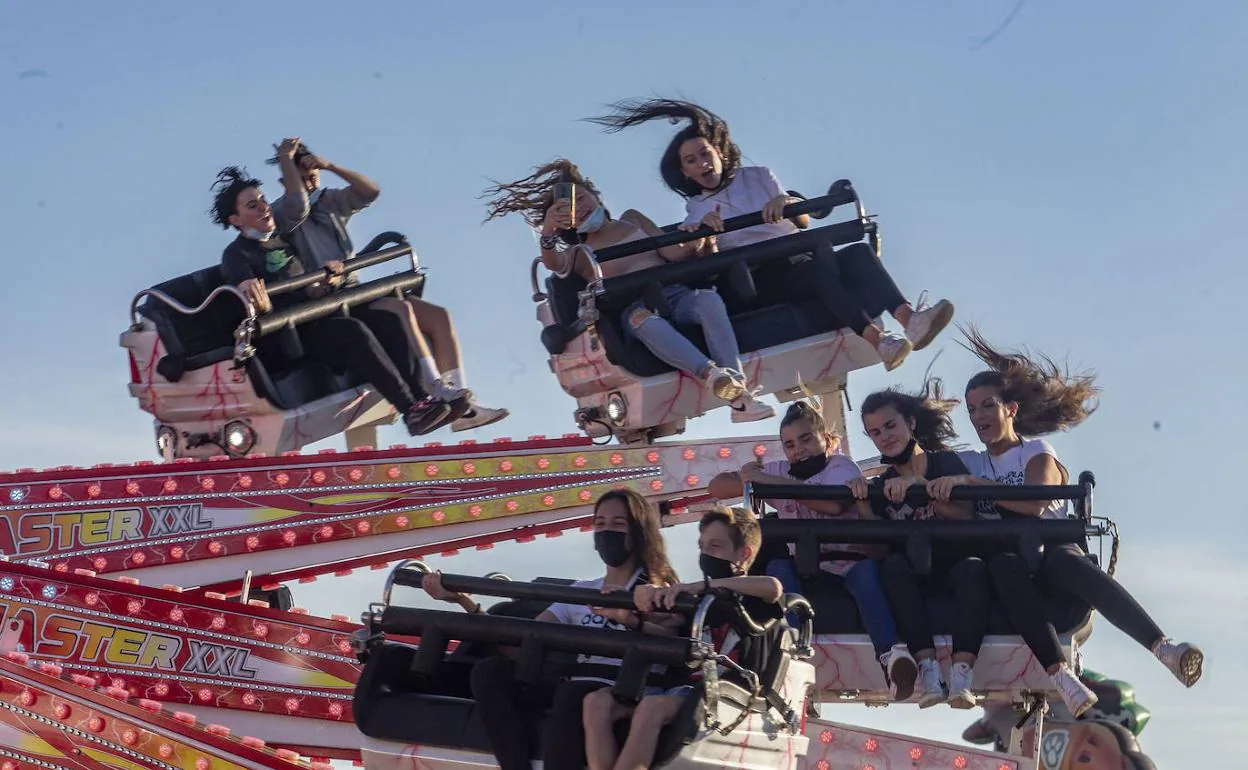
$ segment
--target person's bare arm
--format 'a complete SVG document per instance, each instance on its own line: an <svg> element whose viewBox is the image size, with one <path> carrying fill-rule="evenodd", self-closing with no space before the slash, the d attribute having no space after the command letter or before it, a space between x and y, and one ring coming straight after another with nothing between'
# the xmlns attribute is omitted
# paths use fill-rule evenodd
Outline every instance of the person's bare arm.
<svg viewBox="0 0 1248 770"><path fill-rule="evenodd" d="M544 266L550 271L560 275L568 273L570 266L575 273L590 283L594 280L593 270L587 261L579 258L576 249L558 250L557 232L571 228L571 203L565 199L554 203L546 213L540 232L540 257ZM569 263L575 258L575 263Z"/></svg>
<svg viewBox="0 0 1248 770"><path fill-rule="evenodd" d="M932 509L938 518L950 520L970 520L974 518L974 504L969 501L955 501L945 502L933 501L932 505Z"/></svg>
<svg viewBox="0 0 1248 770"><path fill-rule="evenodd" d="M300 143L299 137L285 138L280 144L275 146L280 168L284 193L277 201L272 202L272 211L279 230L284 233L288 233L303 223L309 215L310 207L306 189L304 187L299 169L294 160L294 155Z"/></svg>
<svg viewBox="0 0 1248 770"><path fill-rule="evenodd" d="M638 608L643 611L672 608L680 594L700 595L706 588L720 588L773 603L779 602L784 594L782 585L778 579L770 576L753 576L745 575L679 584L671 586L654 588L643 594L639 591L635 595Z"/></svg>
<svg viewBox="0 0 1248 770"><path fill-rule="evenodd" d="M346 182L349 190L365 204L372 203L380 196L380 188L373 180L361 173L328 161L314 155L307 155L303 160L304 165L332 172Z"/></svg>
<svg viewBox="0 0 1248 770"><path fill-rule="evenodd" d="M792 478L771 475L763 472L761 464L755 462L744 465L739 475L742 480L757 484L791 485L802 482ZM801 499L796 502L814 511L829 516L840 516L845 510L846 504L838 501Z"/></svg>
<svg viewBox="0 0 1248 770"><path fill-rule="evenodd" d="M657 251L661 257L669 261L681 261L696 257L708 250L713 242L712 238L701 238L696 240L670 246L661 247ZM621 221L627 221L643 230L649 237L657 237L665 234L651 219L635 209L630 209L620 216Z"/></svg>
<svg viewBox="0 0 1248 770"><path fill-rule="evenodd" d="M1053 456L1047 453L1034 456L1026 465L1024 485L1059 485L1064 483L1065 478L1061 467ZM999 508L1023 515L1035 517L1040 517L1049 506L1051 501L1045 500L1033 501L995 501L995 505ZM969 474L958 478L959 483L972 486L994 486L998 483Z"/></svg>

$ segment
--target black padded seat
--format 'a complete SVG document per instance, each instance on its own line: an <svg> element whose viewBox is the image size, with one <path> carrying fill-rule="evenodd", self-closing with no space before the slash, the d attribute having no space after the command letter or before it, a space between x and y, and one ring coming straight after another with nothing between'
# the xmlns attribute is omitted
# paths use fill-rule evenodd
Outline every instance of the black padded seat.
<svg viewBox="0 0 1248 770"><path fill-rule="evenodd" d="M231 358L234 350L233 333L244 316L243 306L235 296L221 295L197 315L185 315L150 297L145 298L137 309L139 313L153 322L169 356L175 358L183 371L205 367ZM152 287L189 307L196 307L215 289L224 284L219 266L211 266L163 282Z"/></svg>
<svg viewBox="0 0 1248 770"><path fill-rule="evenodd" d="M743 309L729 315L742 355L785 343L840 329L842 324L834 318L818 302L803 301ZM659 359L640 341L625 335L623 314L624 308L602 306L596 328L602 340L608 360L639 377L650 377L673 371L672 367ZM586 282L578 276L559 278L551 276L546 281L548 299L555 319L561 326L569 327L577 320L578 293L585 288ZM689 339L703 352L709 351L701 327L677 324L676 329Z"/></svg>
<svg viewBox="0 0 1248 770"><path fill-rule="evenodd" d="M377 739L490 753L489 745L470 686L472 668L489 653L485 645L462 642L431 669L421 668L417 649L410 645L383 641L371 646L363 658L366 664L355 689L353 708L356 725L364 734ZM702 718L704 684L695 683L686 697L678 718L660 733L655 764L665 763L697 737ZM767 638L752 648L761 659L743 664L757 667L763 686L775 688L786 670L792 643L786 625L777 621L766 630ZM551 685L560 676L588 674L584 669L575 667L575 654L549 651L543 662L543 674ZM734 673L728 672L718 681L721 701L759 710L771 708L765 701L752 703ZM490 615L511 617L536 616L545 607L538 601L503 601L488 609ZM420 610L389 607L387 613L400 609L408 618L383 619L378 627L421 629ZM627 720L615 724L616 740L623 744L630 726ZM538 731L542 730L549 713L529 714ZM569 584L573 581L540 578L533 583ZM629 638L622 633L595 631L625 642ZM676 681L684 681L683 666L678 666ZM567 629L572 634L584 634L584 629ZM549 628L542 633L563 633ZM495 620L486 625L497 628ZM536 750L541 741L532 741ZM663 686L675 684L669 679Z"/></svg>
<svg viewBox="0 0 1248 770"><path fill-rule="evenodd" d="M178 382L186 372L232 360L234 353L234 333L244 316L242 305L234 295L222 294L202 311L194 315L185 315L148 296L138 306L138 313L152 322L167 352L157 364L157 372L171 382ZM366 384L359 376L305 359L296 330L286 327L256 341L257 354L245 363L248 374L257 394L279 409L292 409L333 394ZM152 286L188 307L196 307L224 282L218 264ZM424 275L404 280L405 292L419 296L423 293ZM343 294L367 291L370 284L363 284ZM398 280L392 276L372 283ZM309 300L308 306L318 301Z"/></svg>
<svg viewBox="0 0 1248 770"><path fill-rule="evenodd" d="M815 612L814 629L817 634L866 634L855 603L835 576L822 575L802 581L803 594L811 604ZM1090 620L1091 608L1080 600L1068 594L1057 595L1045 591L1041 586L1040 591L1048 619L1060 635L1070 634L1081 628ZM948 635L953 626L954 599L951 595L941 592L926 595L926 604L933 630L937 635ZM987 633L995 635L1017 635L1016 631L1006 616L1000 601L993 599Z"/></svg>
<svg viewBox="0 0 1248 770"><path fill-rule="evenodd" d="M866 634L856 603L845 589L841 578L824 573L814 577L802 580L802 594L811 604L814 611L814 631L820 634ZM1068 594L1047 591L1043 585L1037 585L1048 617L1059 634L1070 633L1082 627L1090 620L1091 608L1076 597ZM948 593L936 592L927 596L928 613L936 634L947 634L952 627L953 597ZM786 543L771 539L765 539L759 555L751 569L751 574L765 574L766 564L774 559L790 558ZM1000 602L993 598L988 633L1008 635L1017 633L1006 617ZM1089 554L1087 558L1095 560L1094 555Z"/></svg>
<svg viewBox="0 0 1248 770"><path fill-rule="evenodd" d="M422 679L410 672L416 651L408 646L386 643L373 648L356 687L353 708L356 725L363 734L380 739L490 753L489 742L467 685L473 661L445 661L433 679ZM697 726L690 720L679 720L660 732L660 749L655 758L662 761L678 751L693 738ZM684 713L693 714L700 706L700 689L696 688L687 697ZM628 722L616 724L616 738L621 744L627 736ZM544 726L548 713L537 716L538 730ZM730 694L725 690L726 696L738 700L744 696ZM734 688L731 684L723 683L724 688Z"/></svg>

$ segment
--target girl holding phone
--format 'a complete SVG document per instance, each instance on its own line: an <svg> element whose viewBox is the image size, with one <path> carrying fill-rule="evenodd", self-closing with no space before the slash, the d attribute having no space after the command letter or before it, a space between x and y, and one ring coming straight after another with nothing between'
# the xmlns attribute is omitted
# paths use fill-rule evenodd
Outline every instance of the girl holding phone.
<svg viewBox="0 0 1248 770"><path fill-rule="evenodd" d="M643 214L630 208L618 219L612 218L594 184L569 160L559 159L538 168L526 178L489 188L488 220L515 213L540 230L541 257L546 267L561 276L573 272L591 281L594 277L589 264L577 258L582 243L597 251L613 246L662 235L662 230ZM676 369L702 383L715 396L731 404L733 423L773 418L774 408L756 399L743 372L738 344L722 299L713 289L694 289L681 283L662 287L670 312L670 321L650 311L641 298L623 311L623 332L641 341L654 355ZM687 259L715 250L714 238L704 238L601 263L602 276L608 278ZM709 350L709 357L676 329L672 322L702 326Z"/></svg>

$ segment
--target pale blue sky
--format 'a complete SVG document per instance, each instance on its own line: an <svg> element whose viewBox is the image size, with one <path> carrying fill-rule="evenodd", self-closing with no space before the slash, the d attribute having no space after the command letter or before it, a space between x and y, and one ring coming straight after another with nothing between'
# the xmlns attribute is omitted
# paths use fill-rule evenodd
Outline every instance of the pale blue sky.
<svg viewBox="0 0 1248 770"><path fill-rule="evenodd" d="M220 166L242 162L278 188L263 160L280 137L299 133L319 154L375 177L384 194L352 227L359 243L384 228L406 231L431 270L428 295L455 310L472 380L484 401L510 406L514 417L479 437L568 432L573 404L547 372L526 278L533 240L519 221L480 226L486 177L512 179L557 154L577 159L617 208L637 207L664 223L681 217L681 202L659 185L656 161L672 127L658 124L611 137L578 120L625 96L682 95L725 116L749 161L770 166L787 186L813 194L838 177L850 177L884 226L886 262L905 291L949 297L996 342L1039 349L1100 370L1103 407L1084 427L1054 440L1071 468L1097 471L1099 511L1118 520L1126 536L1119 575L1171 634L1202 643L1209 657L1206 680L1187 693L1147 655L1103 620L1088 651L1090 667L1131 681L1155 718L1142 736L1146 750L1165 768L1238 757L1248 671L1240 651L1248 616L1241 588L1245 505L1237 488L1244 436L1241 285L1248 276L1235 221L1246 205L1248 106L1243 87L1248 6L1234 2L1028 2L999 37L980 44L1010 13L1015 0L868 3L571 3L335 3L322 2L171 4L0 0L0 132L7 183L0 212L7 278L0 292L5 329L0 468L118 461L151 456L151 424L125 393L126 359L117 342L134 291L214 262L229 237L208 222L209 186ZM956 392L976 367L951 334L891 375L873 369L850 379L853 400L885 384L913 384L942 348L937 368ZM583 547L576 575L598 572L587 539L500 548L446 563L446 568L478 572L503 562L519 578L540 573L552 547ZM963 714L841 707L828 716L954 740L968 718ZM357 613L359 592L377 590L375 573L295 592L313 611ZM743 433L718 414L690 425L690 437ZM683 571L693 571L691 532L671 534ZM381 444L406 440L390 427Z"/></svg>

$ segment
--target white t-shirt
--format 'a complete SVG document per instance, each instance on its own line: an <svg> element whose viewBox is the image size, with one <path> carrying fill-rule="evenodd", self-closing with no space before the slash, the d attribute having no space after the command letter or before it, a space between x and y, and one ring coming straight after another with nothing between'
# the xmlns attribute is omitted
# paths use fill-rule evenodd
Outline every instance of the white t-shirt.
<svg viewBox="0 0 1248 770"><path fill-rule="evenodd" d="M819 472L800 483L816 485L845 485L849 480L863 476L858 465L845 455L835 454L830 457L827 465ZM839 515L833 516L816 511L793 499L767 501L778 513L779 518L800 519L859 519L857 506L850 502ZM763 464L763 472L768 475L792 478L788 460L774 460ZM850 559L820 563L821 569L842 576L858 562ZM865 553L863 546L856 544L839 544L823 543L820 552L844 552ZM789 543L790 555L795 555L795 544Z"/></svg>
<svg viewBox="0 0 1248 770"><path fill-rule="evenodd" d="M702 194L688 200L686 204L687 217L684 224L698 224L706 214L715 211L718 204L721 217L725 220L736 216L758 212L771 200L786 193L776 176L767 167L743 167L738 170L730 183L719 191ZM717 235L718 248L721 251L800 232L799 228L790 220L786 219L776 223L760 225Z"/></svg>
<svg viewBox="0 0 1248 770"><path fill-rule="evenodd" d="M617 631L630 631L623 625L595 613L588 606L568 603L552 603L547 610L555 617L557 622L567 625ZM607 658L601 656L580 654L577 662L610 666L619 666L623 662L619 659ZM604 582L604 577L573 582L572 587L601 590ZM630 578L626 587L630 590L636 585L641 576L643 570L639 567Z"/></svg>
<svg viewBox="0 0 1248 770"><path fill-rule="evenodd" d="M1042 455L1050 455L1065 474L1065 469L1052 446L1045 439L1023 439L1021 444L1010 448L1000 455L990 455L987 450L976 452L964 452L959 454L972 474L1002 485L1021 485L1025 483L1027 466L1033 458ZM1051 519L1069 517L1071 510L1070 500L1053 500L1042 513L1041 518ZM994 502L981 501L976 504L977 517L987 519L999 519L1003 516Z"/></svg>

